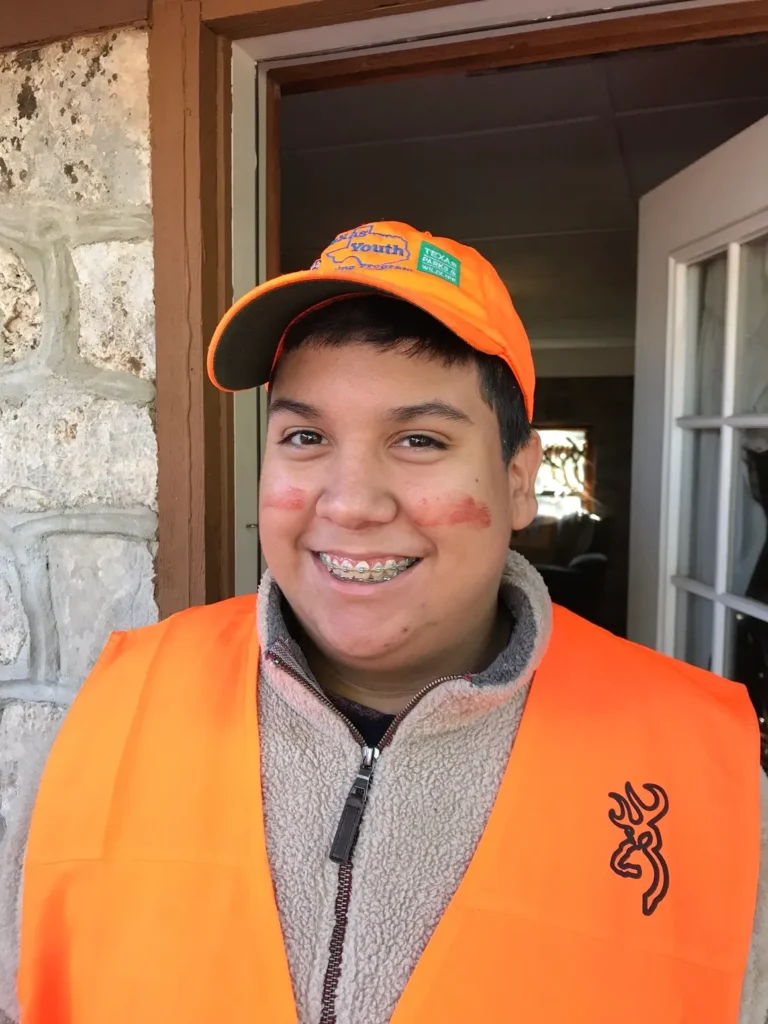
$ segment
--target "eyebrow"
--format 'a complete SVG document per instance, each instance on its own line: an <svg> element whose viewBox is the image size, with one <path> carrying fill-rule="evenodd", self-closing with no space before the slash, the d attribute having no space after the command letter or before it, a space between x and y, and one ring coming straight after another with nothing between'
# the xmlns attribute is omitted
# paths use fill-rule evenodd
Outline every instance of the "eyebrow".
<svg viewBox="0 0 768 1024"><path fill-rule="evenodd" d="M469 424L473 422L469 416L457 407L440 400L434 400L427 402L397 407L388 412L387 418L396 422L406 423L418 419L426 417L436 417L451 421Z"/></svg>
<svg viewBox="0 0 768 1024"><path fill-rule="evenodd" d="M270 400L268 408L268 415L270 418L277 413L285 412L293 414L304 419L316 420L321 418L320 410L310 404L300 401L287 398L279 398Z"/></svg>
<svg viewBox="0 0 768 1024"><path fill-rule="evenodd" d="M426 402L396 407L387 412L386 418L392 422L407 423L426 417L437 417L448 421L472 424L471 418L457 407L441 400L433 400ZM317 420L322 417L321 410L305 402L288 398L278 398L270 401L268 411L269 417L281 413L289 413L304 419Z"/></svg>

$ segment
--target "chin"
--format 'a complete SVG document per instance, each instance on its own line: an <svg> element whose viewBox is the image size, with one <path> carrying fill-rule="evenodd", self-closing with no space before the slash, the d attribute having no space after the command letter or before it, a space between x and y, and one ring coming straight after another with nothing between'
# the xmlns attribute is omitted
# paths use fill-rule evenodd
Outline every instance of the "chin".
<svg viewBox="0 0 768 1024"><path fill-rule="evenodd" d="M341 662L361 668L385 667L384 663L395 657L402 656L406 632L410 633L409 627L380 622L368 623L340 620L335 617L332 623L313 622L312 627L317 642L325 651L327 655Z"/></svg>

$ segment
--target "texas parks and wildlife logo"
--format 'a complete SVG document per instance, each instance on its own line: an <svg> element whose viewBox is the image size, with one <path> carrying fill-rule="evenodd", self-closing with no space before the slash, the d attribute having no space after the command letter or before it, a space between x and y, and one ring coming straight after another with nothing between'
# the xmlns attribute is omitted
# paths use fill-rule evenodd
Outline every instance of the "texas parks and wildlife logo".
<svg viewBox="0 0 768 1024"><path fill-rule="evenodd" d="M667 894L669 887L669 869L662 852L663 840L659 825L669 808L668 796L664 789L657 784L647 783L641 787L650 797L643 799L629 781L625 783L624 793L609 792L609 796L618 806L609 810L609 820L623 831L624 837L611 857L610 867L619 877L647 880L648 884L642 896L642 913L646 916L651 916Z"/></svg>

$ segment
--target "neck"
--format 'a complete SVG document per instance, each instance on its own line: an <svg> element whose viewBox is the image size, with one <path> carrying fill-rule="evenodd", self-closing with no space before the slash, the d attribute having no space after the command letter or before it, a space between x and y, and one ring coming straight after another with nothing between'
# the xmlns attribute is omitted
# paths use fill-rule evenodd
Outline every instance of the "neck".
<svg viewBox="0 0 768 1024"><path fill-rule="evenodd" d="M381 670L354 666L342 663L320 650L302 630L300 643L314 676L323 690L343 697L386 714L398 714L422 690L437 679L459 677L480 672L491 664L507 644L510 630L509 612L499 603L495 601L480 623L465 637L455 644L414 664Z"/></svg>

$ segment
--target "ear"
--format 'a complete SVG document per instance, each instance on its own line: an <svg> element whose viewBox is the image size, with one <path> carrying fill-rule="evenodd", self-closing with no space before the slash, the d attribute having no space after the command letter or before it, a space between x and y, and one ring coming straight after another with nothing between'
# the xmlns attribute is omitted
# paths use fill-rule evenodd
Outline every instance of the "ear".
<svg viewBox="0 0 768 1024"><path fill-rule="evenodd" d="M510 462L508 470L511 528L516 531L524 529L535 519L538 509L538 504L535 494L535 482L542 459L542 446L539 434L534 430L529 442L519 450Z"/></svg>

